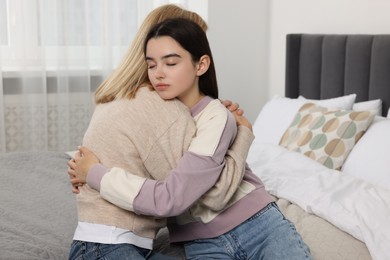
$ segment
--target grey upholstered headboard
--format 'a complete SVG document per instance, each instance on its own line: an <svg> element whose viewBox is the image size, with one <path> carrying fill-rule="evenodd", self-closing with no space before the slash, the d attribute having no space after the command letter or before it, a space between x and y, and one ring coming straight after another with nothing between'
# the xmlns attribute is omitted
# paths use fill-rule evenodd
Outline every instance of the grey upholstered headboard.
<svg viewBox="0 0 390 260"><path fill-rule="evenodd" d="M286 82L285 95L291 98L295 98L302 94L305 98L316 99L325 99L355 93L357 94L356 102L376 99L380 98L383 102L382 112L385 117L390 105L390 35L346 35L316 34L287 34L286 65Z"/></svg>

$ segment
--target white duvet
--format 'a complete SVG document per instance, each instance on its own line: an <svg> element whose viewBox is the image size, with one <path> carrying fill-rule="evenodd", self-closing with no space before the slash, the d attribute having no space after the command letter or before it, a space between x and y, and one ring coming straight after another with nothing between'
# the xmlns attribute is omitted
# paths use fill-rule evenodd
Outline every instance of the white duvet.
<svg viewBox="0 0 390 260"><path fill-rule="evenodd" d="M298 205L306 211L320 216L339 228L365 243L373 259L378 260L390 260L390 190L375 186L357 178L326 167L303 155L296 152L291 152L279 146L271 144L259 144L253 145L248 156L248 162L254 173L261 178L269 192L278 197L286 199Z"/></svg>

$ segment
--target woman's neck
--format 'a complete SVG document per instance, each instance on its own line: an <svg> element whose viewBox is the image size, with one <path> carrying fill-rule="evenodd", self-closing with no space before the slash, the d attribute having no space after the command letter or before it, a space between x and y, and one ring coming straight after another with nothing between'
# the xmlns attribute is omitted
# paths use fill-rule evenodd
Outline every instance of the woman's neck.
<svg viewBox="0 0 390 260"><path fill-rule="evenodd" d="M195 93L192 95L188 96L181 98L183 97L178 97L179 100L186 105L190 109L200 101L204 96L203 94L199 93Z"/></svg>

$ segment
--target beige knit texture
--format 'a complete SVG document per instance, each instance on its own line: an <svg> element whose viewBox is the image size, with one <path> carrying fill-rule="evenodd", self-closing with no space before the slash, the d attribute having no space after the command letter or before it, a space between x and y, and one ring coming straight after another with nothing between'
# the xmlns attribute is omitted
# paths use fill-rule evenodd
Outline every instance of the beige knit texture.
<svg viewBox="0 0 390 260"><path fill-rule="evenodd" d="M98 157L103 165L110 167L120 167L130 173L149 178L163 180L175 166L188 146L196 130L194 122L187 108L180 102L175 100L169 101L163 101L156 93L146 88L141 88L134 100L123 99L97 105L89 126L84 136L83 145L92 150ZM119 208L101 198L98 192L85 185L78 196L78 205L79 221L103 224L128 229L141 236L145 237L154 238L159 228L165 226L165 220L152 217L142 216Z"/></svg>

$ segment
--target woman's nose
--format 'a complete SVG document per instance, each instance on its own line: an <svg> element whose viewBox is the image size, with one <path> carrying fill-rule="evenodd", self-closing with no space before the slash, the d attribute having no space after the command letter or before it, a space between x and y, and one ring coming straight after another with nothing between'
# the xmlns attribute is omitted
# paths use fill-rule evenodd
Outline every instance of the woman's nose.
<svg viewBox="0 0 390 260"><path fill-rule="evenodd" d="M162 68L160 67L162 66L157 66L156 69L155 73L155 77L159 79L162 78L166 77L165 76L165 74Z"/></svg>

